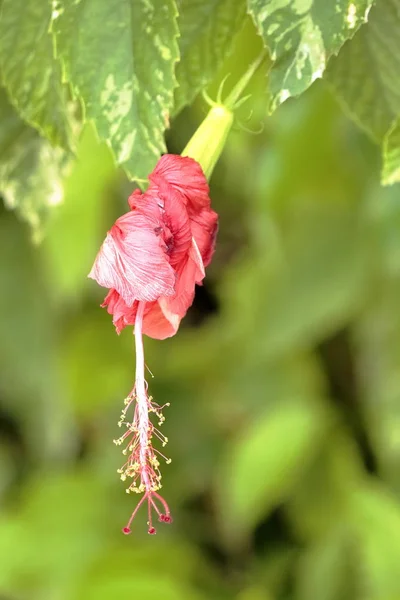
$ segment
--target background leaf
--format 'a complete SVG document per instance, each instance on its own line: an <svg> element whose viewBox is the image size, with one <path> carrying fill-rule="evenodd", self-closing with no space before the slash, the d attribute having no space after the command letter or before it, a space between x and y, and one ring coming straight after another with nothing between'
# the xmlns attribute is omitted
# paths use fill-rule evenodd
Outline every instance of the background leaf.
<svg viewBox="0 0 400 600"><path fill-rule="evenodd" d="M23 220L29 223L37 240L42 236L43 231L42 227L52 209L62 201L63 195L62 181L68 167L69 157L63 150L54 148L33 129L26 125L20 118L12 107L4 90L0 88L0 191L7 207L16 210Z"/></svg>
<svg viewBox="0 0 400 600"><path fill-rule="evenodd" d="M301 558L299 565L297 587L298 600L308 600L313 597L322 600L354 600L364 597L360 593L360 587L358 582L356 565L357 561L356 552L350 534L341 528L337 528L329 535L316 542ZM332 584L326 585L327 580Z"/></svg>
<svg viewBox="0 0 400 600"><path fill-rule="evenodd" d="M57 55L62 61L66 78L83 103L86 118L93 120L100 138L108 142L117 160L132 178L147 178L161 152L166 151L163 135L165 129L169 124L169 116L173 101L173 89L175 85L174 67L178 58L176 12L175 0L163 0L157 3L150 0L141 0L134 2L127 0L83 0L77 3L73 0L59 0L53 12L52 28L55 35ZM76 46L76 39L79 39L79 52Z"/></svg>
<svg viewBox="0 0 400 600"><path fill-rule="evenodd" d="M106 600L112 597L117 597L123 600L129 600L134 595L138 595L149 600L158 600L160 589L162 589L165 600L200 600L201 596L197 594L192 590L181 585L178 581L171 577L165 576L158 577L156 581L150 573L146 576L137 574L135 578L119 576L113 578L102 574L97 580L93 579L90 585L85 588L82 594L77 597L77 600Z"/></svg>
<svg viewBox="0 0 400 600"><path fill-rule="evenodd" d="M25 441L23 446L28 455L21 466L22 470L34 464L39 465L50 452L56 461L62 459L75 449L75 428L68 405L67 396L61 386L60 374L55 353L57 334L54 326L55 320L51 299L42 268L41 251L33 246L27 234L27 228L18 223L14 216L1 207L0 232L0 312L7 317L0 320L0 334L2 341L0 352L0 392L2 411L17 421L21 420L21 434Z"/></svg>
<svg viewBox="0 0 400 600"><path fill-rule="evenodd" d="M235 35L242 27L246 11L246 5L244 0L194 0L181 0L179 8L179 23L180 35L179 40L180 58L176 72L178 84L175 94L175 104L174 111L178 112L186 105L191 103L198 92L206 86L213 78L227 55L231 51L235 41Z"/></svg>
<svg viewBox="0 0 400 600"><path fill-rule="evenodd" d="M400 118L393 125L385 137L383 148L383 158L382 181L383 185L391 185L397 182L400 182Z"/></svg>
<svg viewBox="0 0 400 600"><path fill-rule="evenodd" d="M108 217L107 210L107 195L114 192L116 172L115 166L110 152L104 143L99 143L92 126L87 125L78 146L79 161L75 162L65 181L64 190L64 202L57 210L48 226L44 242L48 259L49 275L55 298L60 301L78 300L83 292L88 271L102 241L104 232L104 224Z"/></svg>
<svg viewBox="0 0 400 600"><path fill-rule="evenodd" d="M398 371L400 363L400 355L397 345L397 341L400 334L398 325L392 321L392 316L397 313L397 300L400 289L398 278L392 276L381 280L379 293L360 319L355 328L355 340L360 348L357 365L362 393L367 431L383 476L395 491L400 491L399 467L400 463L400 410L399 406L400 384L398 377Z"/></svg>
<svg viewBox="0 0 400 600"><path fill-rule="evenodd" d="M73 145L71 116L72 108L68 106L67 92L61 81L61 67L53 55L53 42L48 30L50 25L51 9L51 1L36 2L17 0L3 0L0 21L0 61L3 83L7 88L11 100L22 117L35 127L53 143L68 149Z"/></svg>
<svg viewBox="0 0 400 600"><path fill-rule="evenodd" d="M341 103L358 124L377 141L381 142L383 138L400 112L400 90L397 82L400 77L400 56L397 50L400 43L400 0L380 0L372 7L367 24L358 31L351 42L346 43L338 57L331 61L326 73L326 80L332 84Z"/></svg>
<svg viewBox="0 0 400 600"><path fill-rule="evenodd" d="M290 96L297 96L306 90L315 79L322 77L328 61L333 54L337 54L344 42L351 37L366 20L373 0L355 0L351 3L347 0L336 0L330 3L323 0L309 0L305 1L289 0L272 0L268 2L261 0L249 0L249 10L274 62L270 73L271 111Z"/></svg>
<svg viewBox="0 0 400 600"><path fill-rule="evenodd" d="M219 498L223 508L224 517L223 526L229 539L234 540L248 532L266 512L284 500L289 493L294 481L301 476L301 470L312 451L317 451L318 435L322 435L323 417L311 406L299 399L294 399L259 417L257 422L247 428L229 450L224 471L220 476L218 487Z"/></svg>
<svg viewBox="0 0 400 600"><path fill-rule="evenodd" d="M361 588L363 595L375 600L396 600L400 593L400 580L394 576L394 565L398 564L400 559L400 513L399 506L387 492L371 482L371 484L355 493L353 501L354 511L354 530L358 539L360 557L363 568L361 575Z"/></svg>

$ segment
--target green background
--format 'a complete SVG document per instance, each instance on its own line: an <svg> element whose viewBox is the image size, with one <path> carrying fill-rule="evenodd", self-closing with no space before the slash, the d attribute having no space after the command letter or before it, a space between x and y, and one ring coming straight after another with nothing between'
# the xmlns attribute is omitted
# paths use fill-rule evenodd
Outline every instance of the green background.
<svg viewBox="0 0 400 600"><path fill-rule="evenodd" d="M105 293L86 277L107 229L126 208L132 185L114 166L109 150L98 142L90 124L86 125L66 187L65 203L53 211L43 243L33 246L28 227L3 208L0 217L0 600L219 599L252 600L396 600L400 599L400 236L399 185L380 187L380 151L342 112L325 82L317 81L299 99L286 101L271 117L266 118L265 76L258 75L250 87L252 98L239 111L237 122L211 180L211 200L221 219L217 250L206 279L176 337L163 342L145 339L146 361L155 377L149 377L150 391L158 403L170 402L163 430L170 440L166 451L173 462L163 467L163 492L175 517L172 526L160 525L156 536L148 536L144 512L135 519L131 537L121 533L136 499L126 495L116 472L123 458L113 443L124 396L130 391L135 373L132 329L117 337L108 314L98 307ZM252 26L244 27L234 58L227 61L209 91L214 96L222 77L228 72L227 90L239 78L259 48ZM173 121L166 141L170 152L179 153L206 114L206 104L200 98ZM240 127L252 109L247 127L264 130L255 136Z"/></svg>

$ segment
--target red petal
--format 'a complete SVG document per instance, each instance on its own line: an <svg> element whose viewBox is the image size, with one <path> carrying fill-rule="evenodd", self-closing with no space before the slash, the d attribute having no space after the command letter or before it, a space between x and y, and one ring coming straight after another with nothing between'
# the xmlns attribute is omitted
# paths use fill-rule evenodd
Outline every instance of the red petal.
<svg viewBox="0 0 400 600"><path fill-rule="evenodd" d="M192 236L190 222L186 205L183 201L181 194L177 192L165 182L161 181L158 187L158 195L163 207L163 222L172 236L170 240L165 240L167 245L169 257L169 262L174 269L178 269L180 264L185 260L191 245Z"/></svg>
<svg viewBox="0 0 400 600"><path fill-rule="evenodd" d="M179 316L169 313L167 307L164 313L158 301L146 303L142 329L144 334L155 339L161 340L174 335L179 327L180 320ZM113 315L113 323L118 334L128 325L134 325L136 317L138 302L136 302L129 308L118 293L114 290L110 290L103 303L102 306L107 308L109 314Z"/></svg>
<svg viewBox="0 0 400 600"><path fill-rule="evenodd" d="M164 305L164 299L159 299L161 300L149 304L145 313L143 321L143 333L152 338L161 340L173 336L177 331L181 320L178 315L171 314Z"/></svg>
<svg viewBox="0 0 400 600"><path fill-rule="evenodd" d="M192 237L192 245L189 253L189 257L190 261L194 264L196 268L194 272L194 277L195 283L201 283L205 276L204 266L201 254L196 242L196 240Z"/></svg>
<svg viewBox="0 0 400 600"><path fill-rule="evenodd" d="M195 293L195 283L201 283L205 275L203 264L200 253L194 241L193 243L190 252L185 263L177 274L175 288L176 292L173 296L160 298L159 303L164 313L169 320L171 320L178 316L180 321L185 315L188 309L193 302Z"/></svg>
<svg viewBox="0 0 400 600"><path fill-rule="evenodd" d="M131 210L134 210L140 203L140 199L141 199L143 195L140 189L135 189L132 193L128 199L128 203Z"/></svg>
<svg viewBox="0 0 400 600"><path fill-rule="evenodd" d="M203 260L204 267L207 267L211 260L215 247L216 238L218 227L218 215L212 209L205 209L196 214L192 213L190 215L190 219L192 235L196 242Z"/></svg>
<svg viewBox="0 0 400 600"><path fill-rule="evenodd" d="M180 321L184 317L194 298L195 292L195 282L201 282L205 275L202 260L196 245L194 242L184 265L177 274L176 287L176 292L174 296L170 297L163 296L146 308L143 323L143 333L155 339L163 339L173 336L179 328Z"/></svg>
<svg viewBox="0 0 400 600"><path fill-rule="evenodd" d="M173 187L183 195L187 203L191 204L194 210L200 210L201 208L210 206L209 187L205 176L199 164L194 160L188 157L184 157L177 155L167 154L162 156L149 178L150 181L158 185L163 180Z"/></svg>
<svg viewBox="0 0 400 600"><path fill-rule="evenodd" d="M116 290L110 290L101 306L103 307L107 307L107 312L113 316L113 323L115 326L118 334L128 325L133 325L135 321L137 309L137 302L134 303L132 307L128 307Z"/></svg>
<svg viewBox="0 0 400 600"><path fill-rule="evenodd" d="M135 300L144 301L154 301L162 295L172 295L174 291L175 274L166 256L162 240L155 232L157 228L157 221L152 219L138 211L134 211L124 215L118 219L107 236L98 254L89 276L94 279L102 286L115 289L121 296L128 306L132 305Z"/></svg>

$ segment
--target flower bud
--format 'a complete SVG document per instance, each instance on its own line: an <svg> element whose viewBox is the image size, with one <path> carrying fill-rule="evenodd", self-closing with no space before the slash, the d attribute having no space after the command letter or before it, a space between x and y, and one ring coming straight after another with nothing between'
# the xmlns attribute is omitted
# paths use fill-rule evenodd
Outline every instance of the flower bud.
<svg viewBox="0 0 400 600"><path fill-rule="evenodd" d="M206 99L211 106L209 113L194 134L182 152L182 156L187 156L197 161L202 168L204 173L209 181L215 165L222 152L234 120L234 113L237 108L251 96L242 97L243 92L252 77L256 71L263 62L267 55L266 51L264 50L251 65L236 84L228 96L223 100L221 99L223 86L225 81L224 79L218 92L217 101L214 102L205 94Z"/></svg>
<svg viewBox="0 0 400 600"><path fill-rule="evenodd" d="M210 110L206 117L189 141L182 153L182 156L186 156L194 159L200 164L208 180L209 180L215 165L222 152L234 120L234 112L221 104L215 104Z"/></svg>

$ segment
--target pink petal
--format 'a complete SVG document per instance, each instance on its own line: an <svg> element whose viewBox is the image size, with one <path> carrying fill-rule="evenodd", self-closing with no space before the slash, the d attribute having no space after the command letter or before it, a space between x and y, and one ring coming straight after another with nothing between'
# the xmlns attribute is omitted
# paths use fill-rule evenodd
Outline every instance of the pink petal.
<svg viewBox="0 0 400 600"><path fill-rule="evenodd" d="M178 315L180 319L184 317L188 309L193 302L195 293L195 283L201 283L205 275L203 263L198 249L194 241L185 263L177 273L177 277L175 287L175 294L170 297L163 297L159 300L165 315Z"/></svg>
<svg viewBox="0 0 400 600"><path fill-rule="evenodd" d="M128 203L131 210L134 210L138 205L143 195L143 194L140 189L135 189L129 197L128 199Z"/></svg>
<svg viewBox="0 0 400 600"><path fill-rule="evenodd" d="M191 246L192 233L187 208L182 198L182 195L162 180L157 188L160 203L163 207L162 220L167 229L170 233L171 238L169 241L165 238L168 250L169 260L172 267L176 269L184 261Z"/></svg>
<svg viewBox="0 0 400 600"><path fill-rule="evenodd" d="M165 299L163 298L148 305L148 309L145 313L143 323L143 333L152 338L162 340L172 336L177 332L181 320L179 316L174 314L170 313L165 305Z"/></svg>
<svg viewBox="0 0 400 600"><path fill-rule="evenodd" d="M195 283L200 283L204 279L205 275L205 271L203 262L201 254L195 239L192 237L192 245L189 253L189 257L192 262L196 265L197 271L194 275L195 277Z"/></svg>
<svg viewBox="0 0 400 600"><path fill-rule="evenodd" d="M89 276L94 279L102 286L115 289L130 307L135 300L144 301L154 301L162 295L174 295L175 274L168 261L162 239L157 234L157 221L151 219L137 211L133 211L124 215L118 219L108 234L98 254Z"/></svg>
<svg viewBox="0 0 400 600"><path fill-rule="evenodd" d="M196 213L190 213L190 221L192 234L198 247L204 263L204 267L207 267L211 260L215 247L216 238L218 227L218 215L212 209L206 209Z"/></svg>
<svg viewBox="0 0 400 600"><path fill-rule="evenodd" d="M160 299L159 301L150 302L146 303L142 329L144 334L155 339L163 339L173 336L176 332L180 323L180 317L169 312L164 300ZM138 302L134 302L133 306L129 308L119 294L114 290L110 290L103 303L102 306L107 308L109 314L113 315L113 323L118 334L127 326L135 324ZM161 307L160 303L164 306L164 312Z"/></svg>
<svg viewBox="0 0 400 600"><path fill-rule="evenodd" d="M193 159L176 155L167 154L162 156L149 178L151 182L158 184L163 180L181 193L184 197L186 202L192 205L194 210L199 210L203 207L210 207L209 187L205 176L199 164Z"/></svg>
<svg viewBox="0 0 400 600"><path fill-rule="evenodd" d="M118 334L128 325L133 325L135 321L138 303L136 302L129 308L115 289L110 290L101 306L103 307L107 307L107 312L113 316L113 323Z"/></svg>

